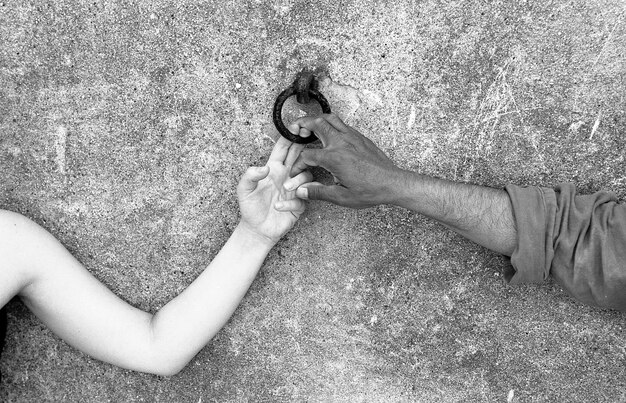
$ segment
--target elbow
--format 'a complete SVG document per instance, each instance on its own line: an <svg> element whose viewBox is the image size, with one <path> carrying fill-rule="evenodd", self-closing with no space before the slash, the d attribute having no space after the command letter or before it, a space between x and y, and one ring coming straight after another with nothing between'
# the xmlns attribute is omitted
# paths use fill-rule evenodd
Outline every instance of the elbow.
<svg viewBox="0 0 626 403"><path fill-rule="evenodd" d="M141 363L138 367L139 371L163 377L171 377L176 375L181 372L194 357L199 352L200 348L194 350L193 345L183 337L177 337L167 333L160 332L155 330L153 325L155 316L151 316L149 325L150 333L149 339L140 353L141 359Z"/></svg>
<svg viewBox="0 0 626 403"><path fill-rule="evenodd" d="M620 262L619 264L615 262L604 266L602 273L603 282L597 282L602 285L598 286L598 291L594 293L594 298L597 305L603 308L616 310L624 312L626 311L626 267Z"/></svg>
<svg viewBox="0 0 626 403"><path fill-rule="evenodd" d="M590 304L604 309L608 309L626 312L626 292L622 291L626 288L622 288L621 290L616 290L612 287L608 287L603 292L593 296L593 300Z"/></svg>
<svg viewBox="0 0 626 403"><path fill-rule="evenodd" d="M171 377L176 375L181 372L194 357L198 351L187 349L178 349L172 346L172 343L160 344L152 347L148 354L143 371L152 374L163 377Z"/></svg>
<svg viewBox="0 0 626 403"><path fill-rule="evenodd" d="M176 375L182 371L201 349L204 346L195 346L195 343L189 341L187 337L182 337L165 332L159 331L155 329L154 322L155 315L150 318L150 340L146 345L143 356L144 369L141 371L163 377L171 377Z"/></svg>
<svg viewBox="0 0 626 403"><path fill-rule="evenodd" d="M145 372L159 376L164 377L171 377L176 375L182 371L185 367L189 361L179 362L163 360L159 360L148 367Z"/></svg>
<svg viewBox="0 0 626 403"><path fill-rule="evenodd" d="M574 269L568 270L558 270L552 269L552 273L556 280L572 297L585 304L605 309L611 309L626 312L626 268L621 265L615 264L606 264L598 263L594 265L580 267L574 264Z"/></svg>
<svg viewBox="0 0 626 403"><path fill-rule="evenodd" d="M177 375L184 367L163 366L165 367L161 367L155 368L151 371L150 372L155 375L163 377L171 377Z"/></svg>

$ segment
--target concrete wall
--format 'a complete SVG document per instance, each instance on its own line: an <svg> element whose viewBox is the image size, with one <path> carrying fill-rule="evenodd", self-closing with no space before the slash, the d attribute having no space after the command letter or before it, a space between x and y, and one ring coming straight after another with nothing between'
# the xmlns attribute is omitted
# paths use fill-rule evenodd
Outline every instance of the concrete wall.
<svg viewBox="0 0 626 403"><path fill-rule="evenodd" d="M511 183L551 186L573 180L583 193L607 188L626 195L624 151L626 120L626 9L620 0L528 1L246 1L210 2L1 2L0 15L0 207L22 213L47 228L100 280L133 305L153 312L186 287L219 250L239 218L233 189L246 166L263 163L277 134L270 121L273 100L303 66L322 69L321 89L341 117L370 137L401 166L437 176L498 187ZM470 243L427 219L387 206L357 212L314 201L296 228L274 249L234 318L180 375L168 379L122 370L89 358L58 339L18 302L9 303L10 329L1 367L1 401L221 402L274 401L617 401L626 399L626 344L623 314L586 307L570 299L553 283L509 288L500 277L506 259Z"/></svg>

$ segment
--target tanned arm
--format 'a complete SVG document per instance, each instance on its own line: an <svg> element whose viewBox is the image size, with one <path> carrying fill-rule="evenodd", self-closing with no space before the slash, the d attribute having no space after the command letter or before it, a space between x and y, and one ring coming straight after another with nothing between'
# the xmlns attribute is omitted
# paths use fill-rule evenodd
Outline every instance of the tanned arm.
<svg viewBox="0 0 626 403"><path fill-rule="evenodd" d="M324 200L346 207L363 208L381 204L391 204L412 210L436 220L467 238L496 252L510 256L513 252L517 241L517 235L511 203L507 193L503 190L443 180L399 169L373 142L341 121L336 115L331 114L313 118L303 118L297 121L300 135L306 137L313 131L323 143L323 149L307 149L302 152L293 168L298 171L313 166L323 167L333 175L337 184L329 186L314 182L298 187L296 196L306 199ZM288 181L284 184L287 189L294 189L295 182Z"/></svg>

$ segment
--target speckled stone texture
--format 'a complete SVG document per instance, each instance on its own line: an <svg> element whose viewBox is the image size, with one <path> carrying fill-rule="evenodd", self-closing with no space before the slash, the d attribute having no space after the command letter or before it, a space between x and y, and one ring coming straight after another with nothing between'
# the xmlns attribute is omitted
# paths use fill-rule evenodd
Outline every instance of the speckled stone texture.
<svg viewBox="0 0 626 403"><path fill-rule="evenodd" d="M0 2L0 207L25 214L49 230L101 281L133 305L153 312L186 287L220 249L239 218L234 188L246 166L263 163L277 134L270 121L273 100L303 66L321 70L321 90L341 117L367 135L403 167L446 178L499 187L511 183L551 186L573 180L584 193L606 188L626 196L624 149L626 129L626 10L621 0L525 1L242 1L208 1L202 2ZM9 303L9 335L1 364L1 401L144 402L375 401L508 401L609 402L626 400L626 323L624 314L587 307L570 299L553 283L515 287L505 285L500 274L506 260L411 212L385 206L357 212L313 201L297 227L274 249L239 309L226 327L177 377L165 378L122 370L89 358L58 339L18 302Z"/></svg>

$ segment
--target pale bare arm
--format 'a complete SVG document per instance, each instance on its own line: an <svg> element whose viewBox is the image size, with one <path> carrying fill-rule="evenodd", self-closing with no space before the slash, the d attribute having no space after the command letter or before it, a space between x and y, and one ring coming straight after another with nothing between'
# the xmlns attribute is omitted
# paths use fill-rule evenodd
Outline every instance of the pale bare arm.
<svg viewBox="0 0 626 403"><path fill-rule="evenodd" d="M281 185L288 178L291 166L302 148L280 139L266 167L249 169L242 179L238 189L242 220L217 256L191 285L154 315L135 308L120 299L98 281L51 235L39 226L23 216L0 210L0 303L4 304L14 295L20 295L27 306L55 333L75 347L98 359L129 369L168 376L179 372L188 362L226 323L247 291L267 254L280 237L292 227L304 209L303 201L294 198L293 192L285 192ZM310 180L309 173L301 173L293 180L303 183ZM280 203L281 212L275 208Z"/></svg>
<svg viewBox="0 0 626 403"><path fill-rule="evenodd" d="M22 256L18 264L13 264L10 269L27 274L28 283L18 292L24 302L52 331L71 345L95 358L129 369L163 375L175 375L209 341L226 322L243 297L272 245L266 240L239 225L217 256L194 282L182 293L171 301L153 316L124 302L90 274L57 240L40 227L22 216L1 219L4 226L9 219L13 225L12 242L3 244ZM6 255L12 252L2 247L2 254Z"/></svg>

